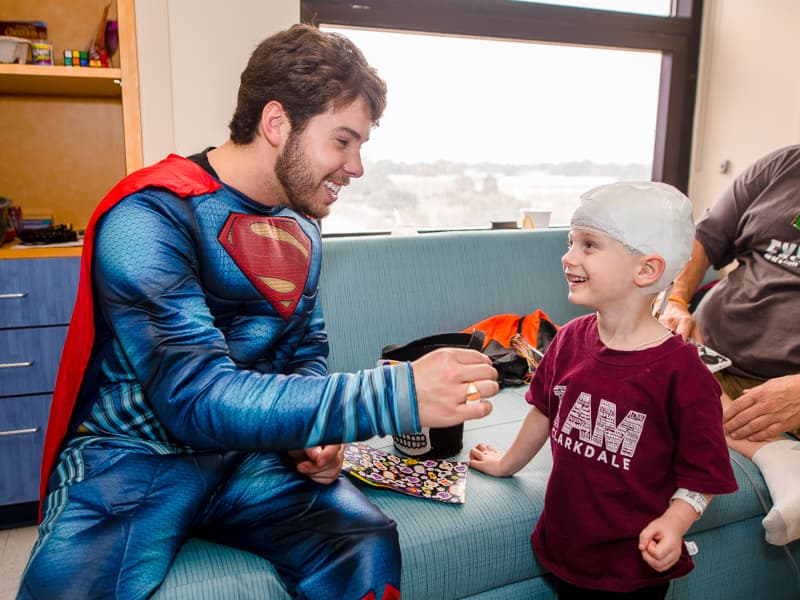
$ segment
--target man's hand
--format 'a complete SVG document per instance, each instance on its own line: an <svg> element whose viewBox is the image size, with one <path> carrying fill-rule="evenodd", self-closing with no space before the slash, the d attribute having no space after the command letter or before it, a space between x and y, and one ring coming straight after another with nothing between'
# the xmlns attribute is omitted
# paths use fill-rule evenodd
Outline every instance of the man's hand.
<svg viewBox="0 0 800 600"><path fill-rule="evenodd" d="M456 425L470 419L480 418L490 414L492 407L490 403L484 401L467 403L467 396L473 384L482 399L495 395L499 389L496 372L489 357L475 350L459 348L441 348L428 353L412 363L418 406L420 422L422 426L435 427L446 427Z"/></svg>
<svg viewBox="0 0 800 600"><path fill-rule="evenodd" d="M331 484L337 479L342 469L344 453L344 445L334 445L318 446L297 450L293 450L288 453L295 461L298 472L321 484Z"/></svg>
<svg viewBox="0 0 800 600"><path fill-rule="evenodd" d="M745 439L756 442L768 440L788 431L800 429L800 373L768 380L761 384L747 390L738 398L727 404L723 411L723 423L725 432L734 439Z"/></svg>
<svg viewBox="0 0 800 600"><path fill-rule="evenodd" d="M674 301L669 301L666 306L663 313L658 318L665 326L679 334L685 339L694 339L702 343L702 338L698 327L693 317L686 307ZM658 299L655 304L656 308L660 301Z"/></svg>
<svg viewBox="0 0 800 600"><path fill-rule="evenodd" d="M711 265L704 248L700 242L695 239L693 243L691 258L675 279L670 294L682 299L688 304L700 285L706 272ZM699 328L688 310L688 306L676 301L668 301L663 313L658 317L664 325L675 331L685 339L693 339L701 343L703 342ZM654 311L660 304L661 296L656 301Z"/></svg>

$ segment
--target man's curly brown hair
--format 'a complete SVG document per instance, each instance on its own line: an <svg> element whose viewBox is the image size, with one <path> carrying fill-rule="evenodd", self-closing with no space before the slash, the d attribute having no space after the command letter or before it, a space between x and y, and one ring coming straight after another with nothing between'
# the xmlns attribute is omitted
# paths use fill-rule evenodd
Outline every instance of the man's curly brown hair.
<svg viewBox="0 0 800 600"><path fill-rule="evenodd" d="M297 24L266 39L257 46L241 76L237 107L229 126L232 141L237 144L248 144L254 139L264 106L272 100L280 102L289 117L294 133L301 133L310 118L332 108L337 109L347 106L358 98L363 98L369 106L373 123L377 124L386 106L386 84L369 65L360 50L347 37L331 32L324 32L307 24Z"/></svg>

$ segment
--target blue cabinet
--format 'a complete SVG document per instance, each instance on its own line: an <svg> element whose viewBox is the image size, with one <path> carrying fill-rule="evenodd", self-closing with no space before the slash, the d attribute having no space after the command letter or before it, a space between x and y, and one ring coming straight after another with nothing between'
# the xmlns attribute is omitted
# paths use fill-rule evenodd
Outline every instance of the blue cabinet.
<svg viewBox="0 0 800 600"><path fill-rule="evenodd" d="M39 477L43 445L51 398L51 394L40 394L14 397L0 397L0 505L38 501L39 493Z"/></svg>
<svg viewBox="0 0 800 600"><path fill-rule="evenodd" d="M77 289L80 259L76 257L59 258L13 259L0 260L0 506L38 500L40 465L52 391L54 387L58 366Z"/></svg>

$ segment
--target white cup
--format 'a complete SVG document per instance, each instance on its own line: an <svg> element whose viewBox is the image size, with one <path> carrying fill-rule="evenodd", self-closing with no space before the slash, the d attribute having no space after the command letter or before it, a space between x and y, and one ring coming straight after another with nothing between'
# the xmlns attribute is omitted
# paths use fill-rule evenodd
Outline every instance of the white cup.
<svg viewBox="0 0 800 600"><path fill-rule="evenodd" d="M532 208L525 208L520 209L521 221L521 225L522 229L539 229L549 227L550 217L552 211Z"/></svg>

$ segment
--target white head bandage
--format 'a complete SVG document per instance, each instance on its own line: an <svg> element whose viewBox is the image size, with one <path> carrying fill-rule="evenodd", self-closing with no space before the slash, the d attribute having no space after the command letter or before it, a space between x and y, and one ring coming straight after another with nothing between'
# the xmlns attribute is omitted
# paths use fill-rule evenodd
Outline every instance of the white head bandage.
<svg viewBox="0 0 800 600"><path fill-rule="evenodd" d="M666 265L664 272L657 282L643 289L643 293L660 292L668 287L690 258L695 233L691 203L685 195L671 185L659 182L632 181L612 183L596 187L581 195L581 203L572 216L571 229L585 229L598 231L645 255L655 254L664 258Z"/></svg>

